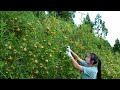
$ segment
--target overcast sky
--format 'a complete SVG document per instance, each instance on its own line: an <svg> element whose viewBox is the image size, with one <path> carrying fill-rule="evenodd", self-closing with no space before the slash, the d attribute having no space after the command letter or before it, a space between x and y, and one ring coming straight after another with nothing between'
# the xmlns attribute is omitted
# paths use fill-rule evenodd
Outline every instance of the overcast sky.
<svg viewBox="0 0 120 90"><path fill-rule="evenodd" d="M86 14L89 13L89 14L91 21L94 21L96 16L98 13L102 16L101 18L104 22L105 20L105 26L106 26L108 30L108 34L106 38L111 45L112 47L114 44L116 39L118 38L120 41L120 22L119 24L120 20L120 11L78 11ZM81 16L81 14L77 12L76 11L76 15L74 19L76 24L79 24L80 23L80 19L79 19ZM85 17L85 15L82 16Z"/></svg>

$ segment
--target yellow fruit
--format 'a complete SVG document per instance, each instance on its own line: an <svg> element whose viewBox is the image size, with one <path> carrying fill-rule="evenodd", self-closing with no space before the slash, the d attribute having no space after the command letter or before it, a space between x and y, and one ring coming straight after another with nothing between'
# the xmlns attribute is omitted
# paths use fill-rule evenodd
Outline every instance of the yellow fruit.
<svg viewBox="0 0 120 90"><path fill-rule="evenodd" d="M18 52L13 52L15 54Z"/></svg>
<svg viewBox="0 0 120 90"><path fill-rule="evenodd" d="M8 55L7 51L5 54L6 55Z"/></svg>
<svg viewBox="0 0 120 90"><path fill-rule="evenodd" d="M13 66L10 67L13 69L15 69L15 67Z"/></svg>
<svg viewBox="0 0 120 90"><path fill-rule="evenodd" d="M45 60L46 63L48 63L48 60Z"/></svg>
<svg viewBox="0 0 120 90"><path fill-rule="evenodd" d="M38 74L40 72L37 70L33 73Z"/></svg>
<svg viewBox="0 0 120 90"><path fill-rule="evenodd" d="M31 60L34 60L34 58L31 58Z"/></svg>
<svg viewBox="0 0 120 90"><path fill-rule="evenodd" d="M58 68L58 66L55 67Z"/></svg>
<svg viewBox="0 0 120 90"><path fill-rule="evenodd" d="M65 36L64 36L65 39L69 38Z"/></svg>
<svg viewBox="0 0 120 90"><path fill-rule="evenodd" d="M18 50L14 49L13 51L16 52Z"/></svg>
<svg viewBox="0 0 120 90"><path fill-rule="evenodd" d="M31 28L34 30L36 30L36 28Z"/></svg>
<svg viewBox="0 0 120 90"><path fill-rule="evenodd" d="M38 63L38 60L35 60L35 63Z"/></svg>
<svg viewBox="0 0 120 90"><path fill-rule="evenodd" d="M56 34L55 32L51 32L51 33L54 37Z"/></svg>
<svg viewBox="0 0 120 90"><path fill-rule="evenodd" d="M8 46L6 43L5 46Z"/></svg>
<svg viewBox="0 0 120 90"><path fill-rule="evenodd" d="M42 48L44 48L44 46L39 47Z"/></svg>
<svg viewBox="0 0 120 90"><path fill-rule="evenodd" d="M62 51L58 51L61 53L62 53Z"/></svg>
<svg viewBox="0 0 120 90"><path fill-rule="evenodd" d="M37 48L36 44L34 47Z"/></svg>
<svg viewBox="0 0 120 90"><path fill-rule="evenodd" d="M7 64L7 62L4 63Z"/></svg>
<svg viewBox="0 0 120 90"><path fill-rule="evenodd" d="M64 32L64 30L61 31Z"/></svg>
<svg viewBox="0 0 120 90"><path fill-rule="evenodd" d="M14 37L15 36L15 32L13 32Z"/></svg>
<svg viewBox="0 0 120 90"><path fill-rule="evenodd" d="M43 68L42 64L40 67L41 68Z"/></svg>
<svg viewBox="0 0 120 90"><path fill-rule="evenodd" d="M51 53L49 56L52 57Z"/></svg>
<svg viewBox="0 0 120 90"><path fill-rule="evenodd" d="M12 50L15 52L12 53L16 54L17 52L17 50L16 49Z"/></svg>
<svg viewBox="0 0 120 90"><path fill-rule="evenodd" d="M33 57L36 57L36 55L33 55Z"/></svg>
<svg viewBox="0 0 120 90"><path fill-rule="evenodd" d="M17 20L17 18L14 19Z"/></svg>
<svg viewBox="0 0 120 90"><path fill-rule="evenodd" d="M34 77L32 74L31 78L33 79Z"/></svg>
<svg viewBox="0 0 120 90"><path fill-rule="evenodd" d="M24 48L24 51L27 51L27 48Z"/></svg>
<svg viewBox="0 0 120 90"><path fill-rule="evenodd" d="M51 44L52 43L48 42L48 45L51 46Z"/></svg>
<svg viewBox="0 0 120 90"><path fill-rule="evenodd" d="M21 45L20 48L23 48Z"/></svg>
<svg viewBox="0 0 120 90"><path fill-rule="evenodd" d="M41 59L44 60L43 56Z"/></svg>
<svg viewBox="0 0 120 90"><path fill-rule="evenodd" d="M45 54L48 55L48 53Z"/></svg>
<svg viewBox="0 0 120 90"><path fill-rule="evenodd" d="M28 23L29 26L31 26L31 23Z"/></svg>
<svg viewBox="0 0 120 90"><path fill-rule="evenodd" d="M108 75L110 75L110 72L108 70Z"/></svg>
<svg viewBox="0 0 120 90"><path fill-rule="evenodd" d="M26 38L23 38L23 41L26 41Z"/></svg>
<svg viewBox="0 0 120 90"><path fill-rule="evenodd" d="M29 50L29 54L32 54L31 50L30 52Z"/></svg>
<svg viewBox="0 0 120 90"><path fill-rule="evenodd" d="M56 48L53 48L53 50L56 50Z"/></svg>
<svg viewBox="0 0 120 90"><path fill-rule="evenodd" d="M47 69L47 67L44 67L44 69Z"/></svg>
<svg viewBox="0 0 120 90"><path fill-rule="evenodd" d="M39 23L41 21L38 20L37 22Z"/></svg>
<svg viewBox="0 0 120 90"><path fill-rule="evenodd" d="M47 30L50 30L49 26L48 28L47 26Z"/></svg>
<svg viewBox="0 0 120 90"><path fill-rule="evenodd" d="M44 66L42 65L44 64L40 63L41 66Z"/></svg>
<svg viewBox="0 0 120 90"><path fill-rule="evenodd" d="M12 47L10 46L7 48L12 49Z"/></svg>
<svg viewBox="0 0 120 90"><path fill-rule="evenodd" d="M13 58L11 56L7 59L9 60L12 60Z"/></svg>
<svg viewBox="0 0 120 90"><path fill-rule="evenodd" d="M50 72L46 71L45 73L48 74Z"/></svg>
<svg viewBox="0 0 120 90"><path fill-rule="evenodd" d="M33 55L32 54L31 50L30 52L29 50L29 56Z"/></svg>
<svg viewBox="0 0 120 90"><path fill-rule="evenodd" d="M19 26L16 31L18 31L19 33L20 29Z"/></svg>

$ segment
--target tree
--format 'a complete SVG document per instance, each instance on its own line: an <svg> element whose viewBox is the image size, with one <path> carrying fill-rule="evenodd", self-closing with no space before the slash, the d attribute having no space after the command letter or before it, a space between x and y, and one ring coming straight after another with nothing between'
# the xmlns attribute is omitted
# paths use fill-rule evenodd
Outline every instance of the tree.
<svg viewBox="0 0 120 90"><path fill-rule="evenodd" d="M54 11L56 13L56 16L62 18L67 21L68 20L72 20L75 16L75 12L77 11ZM52 11L47 11L50 13L54 12Z"/></svg>
<svg viewBox="0 0 120 90"><path fill-rule="evenodd" d="M90 25L91 28L93 28L93 23L90 19L88 12L85 19L84 17L84 21L82 21L86 24ZM92 29L91 32L92 34Z"/></svg>
<svg viewBox="0 0 120 90"><path fill-rule="evenodd" d="M99 37L101 33L99 33L101 30L102 29L101 24L102 22L100 14L97 14L96 18L95 19L94 25L94 29L96 33L98 36Z"/></svg>
<svg viewBox="0 0 120 90"><path fill-rule="evenodd" d="M93 27L95 32L98 36L99 37L105 38L107 36L108 32L108 30L105 25L105 21L102 21L100 14L97 14L95 19L94 26L95 27Z"/></svg>
<svg viewBox="0 0 120 90"><path fill-rule="evenodd" d="M84 18L85 24L90 24L91 22L88 12L85 19Z"/></svg>
<svg viewBox="0 0 120 90"><path fill-rule="evenodd" d="M113 49L114 52L119 52L120 54L120 43L118 37L115 41L115 43Z"/></svg>
<svg viewBox="0 0 120 90"><path fill-rule="evenodd" d="M40 16L38 15L45 13L45 11L33 11L33 14L38 17Z"/></svg>
<svg viewBox="0 0 120 90"><path fill-rule="evenodd" d="M103 21L102 24L102 37L105 38L107 36L108 30L105 25L105 21Z"/></svg>

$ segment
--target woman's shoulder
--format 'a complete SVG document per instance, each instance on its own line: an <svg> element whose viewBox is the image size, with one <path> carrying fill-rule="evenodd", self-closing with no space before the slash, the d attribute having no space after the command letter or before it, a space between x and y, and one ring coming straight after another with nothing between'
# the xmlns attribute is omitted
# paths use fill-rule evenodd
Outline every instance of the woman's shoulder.
<svg viewBox="0 0 120 90"><path fill-rule="evenodd" d="M98 71L97 67L95 66L94 66L90 68L92 69L92 70L96 72Z"/></svg>
<svg viewBox="0 0 120 90"><path fill-rule="evenodd" d="M95 66L93 66L90 68L97 69L97 67Z"/></svg>
<svg viewBox="0 0 120 90"><path fill-rule="evenodd" d="M93 66L91 67L87 67L93 71L97 71L97 67Z"/></svg>

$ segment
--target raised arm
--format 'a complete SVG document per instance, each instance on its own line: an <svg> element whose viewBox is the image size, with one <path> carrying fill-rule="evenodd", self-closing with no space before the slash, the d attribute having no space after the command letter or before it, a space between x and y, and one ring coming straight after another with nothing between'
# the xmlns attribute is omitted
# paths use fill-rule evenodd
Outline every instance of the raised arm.
<svg viewBox="0 0 120 90"><path fill-rule="evenodd" d="M72 64L73 62L74 67L82 72L83 72L83 67L76 62L73 58L71 58Z"/></svg>
<svg viewBox="0 0 120 90"><path fill-rule="evenodd" d="M75 53L71 50L71 53L74 58L80 62L82 59Z"/></svg>
<svg viewBox="0 0 120 90"><path fill-rule="evenodd" d="M81 61L83 60L75 53L70 49L70 46L67 46L67 49L70 53L71 51L71 53L74 58L80 62Z"/></svg>
<svg viewBox="0 0 120 90"><path fill-rule="evenodd" d="M66 51L67 56L70 58L75 68L81 71L82 72L83 70L82 66L77 63L77 61L75 61L73 56L72 55L70 51Z"/></svg>

